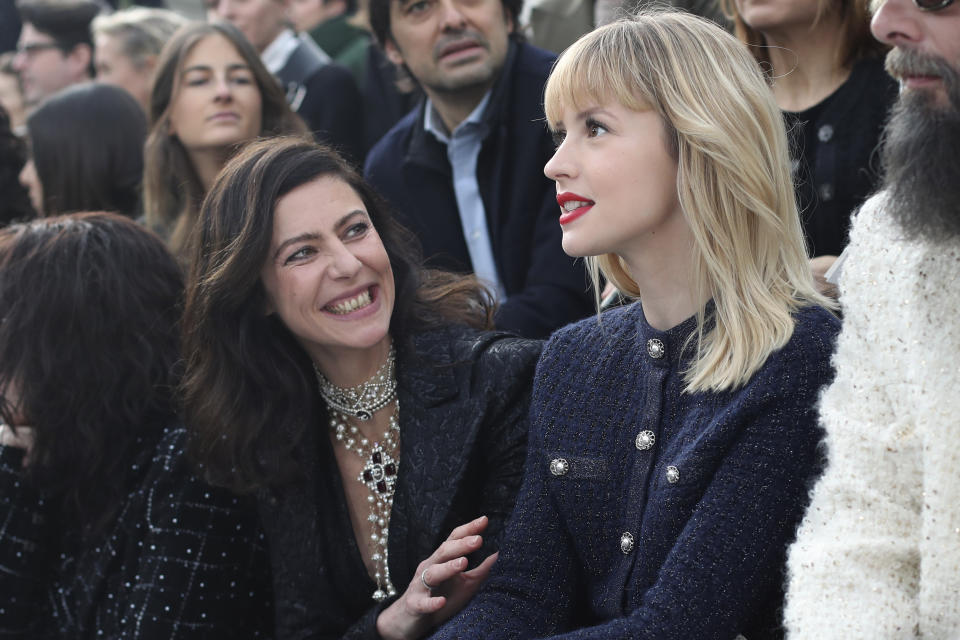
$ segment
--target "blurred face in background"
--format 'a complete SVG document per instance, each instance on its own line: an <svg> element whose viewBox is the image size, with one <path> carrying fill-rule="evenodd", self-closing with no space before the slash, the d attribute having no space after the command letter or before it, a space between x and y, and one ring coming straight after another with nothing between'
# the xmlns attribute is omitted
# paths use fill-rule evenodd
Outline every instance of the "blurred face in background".
<svg viewBox="0 0 960 640"><path fill-rule="evenodd" d="M262 97L253 73L242 56L226 38L217 33L201 39L185 57L174 92L169 114L169 133L177 137L189 153L227 148L258 136L262 127Z"/></svg>
<svg viewBox="0 0 960 640"><path fill-rule="evenodd" d="M7 73L0 70L0 104L10 117L11 127L15 132L23 127L26 121L26 106L23 94L21 90L19 76L15 73Z"/></svg>
<svg viewBox="0 0 960 640"><path fill-rule="evenodd" d="M95 64L97 81L118 86L126 90L141 104L145 113L148 112L153 69L155 64L155 57L151 56L139 64L126 54L123 50L123 43L121 39L115 36L106 34L98 34L95 39Z"/></svg>
<svg viewBox="0 0 960 640"><path fill-rule="evenodd" d="M20 34L17 51L13 66L20 73L25 100L30 107L34 107L47 97L66 87L89 79L88 72L92 52L86 44L78 44L70 52L64 52L50 35L36 30L30 23L25 23Z"/></svg>
<svg viewBox="0 0 960 640"><path fill-rule="evenodd" d="M36 170L36 168L32 158L26 162L19 175L19 181L28 191L31 204L38 215L44 215L43 200L43 187Z"/></svg>
<svg viewBox="0 0 960 640"><path fill-rule="evenodd" d="M308 31L328 20L342 14L346 11L346 4L340 0L287 0L287 16L298 32Z"/></svg>
<svg viewBox="0 0 960 640"><path fill-rule="evenodd" d="M786 29L809 28L817 22L818 18L822 18L828 6L821 7L823 0L736 0L736 8L745 23L754 29L763 32L776 31ZM840 0L829 0L834 3Z"/></svg>
<svg viewBox="0 0 960 640"><path fill-rule="evenodd" d="M285 27L285 8L282 0L207 0L207 16L209 21L223 20L231 23L239 29L260 54L272 43Z"/></svg>

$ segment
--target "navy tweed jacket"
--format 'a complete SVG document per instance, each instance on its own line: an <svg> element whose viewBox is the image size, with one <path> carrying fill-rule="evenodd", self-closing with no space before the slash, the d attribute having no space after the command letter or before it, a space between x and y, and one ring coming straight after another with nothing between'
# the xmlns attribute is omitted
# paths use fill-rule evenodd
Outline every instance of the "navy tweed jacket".
<svg viewBox="0 0 960 640"><path fill-rule="evenodd" d="M683 393L682 373L688 361L681 349L696 325L693 318L663 333L648 326L639 302L559 330L548 343L539 362L531 405L531 431L523 485L493 575L472 603L433 638L623 638L659 640L761 639L781 637L780 613L785 552L808 502L808 486L821 467L815 406L820 389L831 377L830 357L839 321L820 307L806 307L795 314L796 326L788 344L773 354L744 387L721 393Z"/></svg>

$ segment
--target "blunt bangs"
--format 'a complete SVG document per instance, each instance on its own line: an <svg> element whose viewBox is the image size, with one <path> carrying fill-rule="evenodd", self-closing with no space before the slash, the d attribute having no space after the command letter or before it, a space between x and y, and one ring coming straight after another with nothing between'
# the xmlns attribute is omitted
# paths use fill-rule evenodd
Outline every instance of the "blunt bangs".
<svg viewBox="0 0 960 640"><path fill-rule="evenodd" d="M644 69L644 65L638 63L637 58L643 55L643 44L632 29L603 28L592 32L582 37L564 51L555 64L545 89L545 112L549 126L559 121L564 107L571 107L579 112L596 105L617 102L634 111L648 111L656 102L648 89L651 85L638 71Z"/></svg>

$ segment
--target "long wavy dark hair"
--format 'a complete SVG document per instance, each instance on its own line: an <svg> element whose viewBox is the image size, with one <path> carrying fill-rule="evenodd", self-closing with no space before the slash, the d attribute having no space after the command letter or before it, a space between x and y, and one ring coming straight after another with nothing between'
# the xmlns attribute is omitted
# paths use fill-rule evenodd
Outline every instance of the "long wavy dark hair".
<svg viewBox="0 0 960 640"><path fill-rule="evenodd" d="M75 516L79 523L97 528L106 523L121 500L127 469L140 441L157 439L174 414L182 278L179 268L158 237L123 216L109 213L84 213L18 223L0 230L0 387L3 392L0 413L6 423L32 426L35 438L26 477L46 494L59 501L66 516Z"/></svg>
<svg viewBox="0 0 960 640"><path fill-rule="evenodd" d="M149 226L167 236L170 248L176 255L189 254L189 240L204 193L204 186L197 175L187 152L177 137L169 134L169 117L171 104L179 91L183 62L200 40L218 34L230 42L250 69L262 99L262 123L260 132L263 136L307 133L307 126L288 106L283 90L264 65L254 48L237 28L226 22L208 23L191 23L178 30L163 48L157 63L151 94L149 114L150 128L145 147L144 192L145 217Z"/></svg>
<svg viewBox="0 0 960 640"><path fill-rule="evenodd" d="M492 327L493 297L471 277L423 269L418 246L412 234L393 220L384 202L344 159L330 148L302 139L268 139L250 145L229 162L215 182L202 206L185 304L183 351L185 359L182 404L191 434L189 452L211 482L241 492L277 485L293 478L298 467L296 454L304 432L320 419L311 359L275 314L266 315L267 301L260 275L272 241L275 205L282 196L303 185L326 176L346 182L361 198L386 249L394 275L396 292L390 332L399 349L413 332L433 329L448 324L462 324L479 328Z"/></svg>

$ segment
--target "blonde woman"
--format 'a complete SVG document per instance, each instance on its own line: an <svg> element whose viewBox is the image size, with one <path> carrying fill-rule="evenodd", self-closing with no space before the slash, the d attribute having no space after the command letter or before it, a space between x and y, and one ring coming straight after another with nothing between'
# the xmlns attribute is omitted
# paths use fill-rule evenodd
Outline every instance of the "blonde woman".
<svg viewBox="0 0 960 640"><path fill-rule="evenodd" d="M819 468L815 399L830 373L829 359L838 324L815 287L806 259L789 173L787 144L778 110L755 62L735 38L704 19L678 13L651 13L603 27L579 40L561 56L546 86L546 115L559 147L544 172L556 181L564 251L583 258L637 302L557 331L549 342L538 365L531 407L531 434L524 480L493 576L471 605L438 634L438 638L533 638L565 633L564 638L778 638L785 551L807 503L807 486Z"/></svg>

